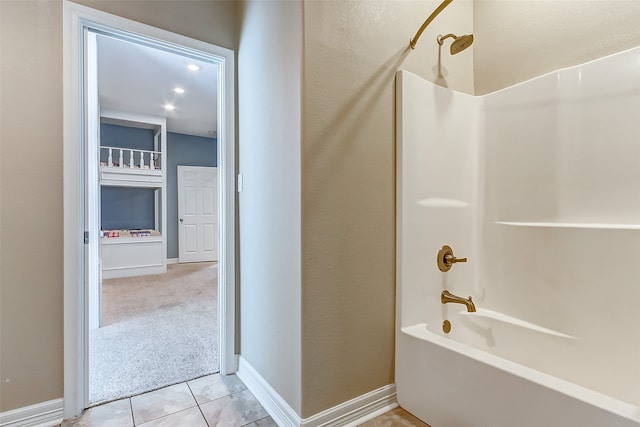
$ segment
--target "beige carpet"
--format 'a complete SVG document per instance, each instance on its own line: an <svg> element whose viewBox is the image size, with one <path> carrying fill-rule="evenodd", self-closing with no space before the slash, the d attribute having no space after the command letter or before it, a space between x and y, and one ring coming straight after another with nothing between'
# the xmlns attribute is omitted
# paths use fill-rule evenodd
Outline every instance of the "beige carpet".
<svg viewBox="0 0 640 427"><path fill-rule="evenodd" d="M90 333L89 354L89 398L91 405L141 393L213 373L218 371L217 326L217 264L213 263L169 264L167 274L103 280L103 300L102 327Z"/></svg>

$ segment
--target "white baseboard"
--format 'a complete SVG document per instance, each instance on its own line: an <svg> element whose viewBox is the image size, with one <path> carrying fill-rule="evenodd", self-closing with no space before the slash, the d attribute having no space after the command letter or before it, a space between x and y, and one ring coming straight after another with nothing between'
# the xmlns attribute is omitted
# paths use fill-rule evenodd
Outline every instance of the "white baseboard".
<svg viewBox="0 0 640 427"><path fill-rule="evenodd" d="M354 427L398 406L396 396L396 389L395 384L391 384L365 394L307 418L302 419L288 404L244 358L240 357L239 362L238 376L279 426L284 427Z"/></svg>
<svg viewBox="0 0 640 427"><path fill-rule="evenodd" d="M63 399L56 399L25 407L16 409L6 412L0 413L0 427L48 427L55 426L61 423L63 419Z"/></svg>
<svg viewBox="0 0 640 427"><path fill-rule="evenodd" d="M167 265L172 264L178 264L179 262L179 258L167 258L166 261Z"/></svg>
<svg viewBox="0 0 640 427"><path fill-rule="evenodd" d="M395 384L390 384L362 395L305 419L301 420L301 427L355 427L380 415L398 406L396 392L396 388Z"/></svg>
<svg viewBox="0 0 640 427"><path fill-rule="evenodd" d="M277 424L281 427L300 427L300 417L288 404L267 382L241 355L239 359L237 375L252 393Z"/></svg>

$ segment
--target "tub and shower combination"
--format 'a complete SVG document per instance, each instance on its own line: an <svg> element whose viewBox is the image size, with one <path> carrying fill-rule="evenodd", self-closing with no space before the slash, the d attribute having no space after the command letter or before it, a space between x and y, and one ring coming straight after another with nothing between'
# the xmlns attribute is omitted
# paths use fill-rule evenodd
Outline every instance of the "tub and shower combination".
<svg viewBox="0 0 640 427"><path fill-rule="evenodd" d="M399 405L434 427L640 427L640 47L579 66L564 69L485 96L471 96L442 88L403 70L397 74L397 214L398 262L396 378ZM458 258L468 258L443 272L438 267L439 250L447 244ZM470 295L474 304L442 303L443 290L465 299Z"/></svg>

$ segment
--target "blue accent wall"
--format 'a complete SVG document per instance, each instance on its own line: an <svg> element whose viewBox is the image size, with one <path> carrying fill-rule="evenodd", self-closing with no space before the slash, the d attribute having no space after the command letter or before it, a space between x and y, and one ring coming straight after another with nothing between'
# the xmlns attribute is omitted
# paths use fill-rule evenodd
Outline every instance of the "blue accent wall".
<svg viewBox="0 0 640 427"><path fill-rule="evenodd" d="M101 226L103 230L120 229L154 228L154 189L114 187L101 187ZM154 150L154 131L150 129L145 129L108 124L100 124L100 145L104 146L121 147L148 150ZM100 162L106 162L108 155L105 149L100 151ZM114 161L118 161L119 153L113 152ZM125 153L124 158L128 160L129 154Z"/></svg>
<svg viewBox="0 0 640 427"><path fill-rule="evenodd" d="M178 258L179 253L178 246L178 212L177 179L177 166L194 166L217 167L217 140L214 138L209 138L173 133L168 133L167 138L167 258Z"/></svg>
<svg viewBox="0 0 640 427"><path fill-rule="evenodd" d="M129 188L123 187L102 187L101 192L101 209L102 227L104 230L123 229L154 229L154 189Z"/></svg>
<svg viewBox="0 0 640 427"><path fill-rule="evenodd" d="M167 137L167 169L166 173L167 205L167 229L165 233L167 241L167 258L178 258L178 215L177 192L177 166L198 166L213 167L217 166L217 139L168 132ZM154 203L153 190L149 189L114 187L102 187L101 192L102 229L144 228L154 228ZM101 145L148 150L153 150L153 130L106 124L101 124Z"/></svg>
<svg viewBox="0 0 640 427"><path fill-rule="evenodd" d="M154 131L151 129L146 129L107 124L100 124L100 145L105 146L129 148L154 151ZM106 162L108 155L107 150L100 150L100 162ZM113 160L117 162L119 153L113 152ZM124 153L125 162L129 160L129 153Z"/></svg>

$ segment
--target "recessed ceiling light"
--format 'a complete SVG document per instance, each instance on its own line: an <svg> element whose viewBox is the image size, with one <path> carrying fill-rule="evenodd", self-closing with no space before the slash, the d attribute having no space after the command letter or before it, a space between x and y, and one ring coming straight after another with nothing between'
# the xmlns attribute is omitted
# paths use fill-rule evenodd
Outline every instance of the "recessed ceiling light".
<svg viewBox="0 0 640 427"><path fill-rule="evenodd" d="M165 103L164 108L167 110L171 111L175 110L175 106L171 104L166 104Z"/></svg>
<svg viewBox="0 0 640 427"><path fill-rule="evenodd" d="M174 90L174 92L180 94L182 94L186 91L183 88L179 87L175 87Z"/></svg>
<svg viewBox="0 0 640 427"><path fill-rule="evenodd" d="M199 71L203 68L201 66L194 64L190 64L186 67L190 70L193 71Z"/></svg>

